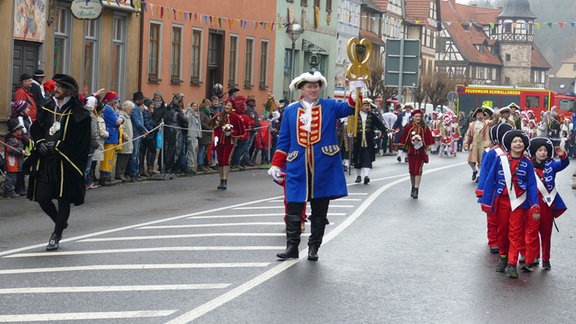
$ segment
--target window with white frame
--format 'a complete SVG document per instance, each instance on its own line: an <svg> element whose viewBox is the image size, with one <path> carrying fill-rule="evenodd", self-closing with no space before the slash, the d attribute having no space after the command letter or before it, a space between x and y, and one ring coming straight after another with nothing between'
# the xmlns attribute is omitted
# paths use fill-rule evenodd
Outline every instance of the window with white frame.
<svg viewBox="0 0 576 324"><path fill-rule="evenodd" d="M86 20L84 23L84 47L83 70L83 86L80 92L85 94L92 93L95 89L98 83L98 65L99 49L100 47L98 43L100 38L100 20ZM116 89L112 89L110 90L119 91Z"/></svg>
<svg viewBox="0 0 576 324"><path fill-rule="evenodd" d="M125 49L126 45L126 16L115 15L113 18L112 31L112 37L111 76L111 89L116 89L118 92L123 93L124 89Z"/></svg>
<svg viewBox="0 0 576 324"><path fill-rule="evenodd" d="M171 58L170 65L171 83L182 83L181 72L182 48L182 26L176 25L172 25L171 46Z"/></svg>
<svg viewBox="0 0 576 324"><path fill-rule="evenodd" d="M66 7L55 7L54 24L54 45L53 68L53 74L62 73L68 73L68 66L64 62L69 62L70 44L71 44L70 39L71 13Z"/></svg>
<svg viewBox="0 0 576 324"><path fill-rule="evenodd" d="M157 82L161 81L160 76L160 57L161 51L161 30L162 26L161 23L154 22L150 22L149 46L148 49L148 81Z"/></svg>
<svg viewBox="0 0 576 324"><path fill-rule="evenodd" d="M237 73L238 61L237 63L238 57L238 42L239 38L238 35L230 35L229 50L228 78L228 87L235 87L237 84Z"/></svg>
<svg viewBox="0 0 576 324"><path fill-rule="evenodd" d="M260 60L259 83L259 88L261 89L265 89L267 88L268 80L268 69L269 41L267 40L262 40L261 42L260 53Z"/></svg>
<svg viewBox="0 0 576 324"><path fill-rule="evenodd" d="M202 30L196 29L192 29L192 38L191 61L191 84L200 84L201 59Z"/></svg>
<svg viewBox="0 0 576 324"><path fill-rule="evenodd" d="M250 38L247 38L246 41L245 53L244 74L244 87L249 88L253 86L253 69L254 39Z"/></svg>

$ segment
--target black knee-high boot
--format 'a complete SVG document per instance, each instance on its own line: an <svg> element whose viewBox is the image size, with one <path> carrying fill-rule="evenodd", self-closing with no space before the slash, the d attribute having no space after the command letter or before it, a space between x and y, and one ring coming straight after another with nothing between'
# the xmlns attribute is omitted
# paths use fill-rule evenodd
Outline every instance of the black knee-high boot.
<svg viewBox="0 0 576 324"><path fill-rule="evenodd" d="M328 223L327 218L323 217L319 219L313 218L311 220L311 234L309 238L308 244L309 248L308 253L308 260L313 261L318 261L318 250L322 243L326 225Z"/></svg>
<svg viewBox="0 0 576 324"><path fill-rule="evenodd" d="M278 253L277 257L281 259L295 258L299 258L299 253L298 248L300 243L301 227L301 219L300 215L287 215L286 220L286 229L287 245L286 250L282 253Z"/></svg>

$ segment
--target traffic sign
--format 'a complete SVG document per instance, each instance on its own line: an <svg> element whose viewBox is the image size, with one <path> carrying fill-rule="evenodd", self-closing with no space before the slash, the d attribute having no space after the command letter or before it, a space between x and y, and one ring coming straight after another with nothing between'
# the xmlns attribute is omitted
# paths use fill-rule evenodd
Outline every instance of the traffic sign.
<svg viewBox="0 0 576 324"><path fill-rule="evenodd" d="M420 40L400 39L388 39L386 42L386 47L385 72L384 81L386 86L397 87L409 87L414 88L418 86L420 59Z"/></svg>

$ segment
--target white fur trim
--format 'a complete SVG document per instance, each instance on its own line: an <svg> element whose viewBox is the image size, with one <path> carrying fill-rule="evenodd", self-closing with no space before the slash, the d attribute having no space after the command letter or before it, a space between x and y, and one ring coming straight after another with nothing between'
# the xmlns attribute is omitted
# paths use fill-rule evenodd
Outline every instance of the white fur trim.
<svg viewBox="0 0 576 324"><path fill-rule="evenodd" d="M291 91L295 91L299 89L298 85L301 84L308 82L320 82L321 84L321 89L325 89L327 85L326 86L327 81L326 80L319 71L315 71L314 73L308 72L303 73L299 76L294 79L289 86Z"/></svg>

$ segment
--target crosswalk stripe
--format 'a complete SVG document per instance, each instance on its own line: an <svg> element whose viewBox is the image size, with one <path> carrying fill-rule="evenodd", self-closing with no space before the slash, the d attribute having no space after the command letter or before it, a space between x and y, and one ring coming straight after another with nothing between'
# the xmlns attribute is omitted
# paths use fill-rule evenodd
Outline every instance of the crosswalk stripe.
<svg viewBox="0 0 576 324"><path fill-rule="evenodd" d="M77 320L115 319L132 318L139 318L162 317L168 316L178 311L179 310L142 310L138 311L110 312L88 312L66 313L27 314L0 315L0 322L27 322Z"/></svg>
<svg viewBox="0 0 576 324"><path fill-rule="evenodd" d="M266 267L271 263L259 262L254 262L252 263L202 263L180 264L135 264L113 265L95 265L85 266L63 267L39 268L11 269L0 269L0 275L14 274L35 273L61 272L84 271L120 270L140 270L163 269L181 269L204 268L245 268Z"/></svg>
<svg viewBox="0 0 576 324"><path fill-rule="evenodd" d="M239 207L231 208L231 210L248 210L267 209L283 209L286 207L282 206L246 206L244 207ZM351 205L344 205L330 204L329 208L352 208L355 206Z"/></svg>
<svg viewBox="0 0 576 324"><path fill-rule="evenodd" d="M205 219L226 218L235 218L256 217L262 217L277 216L282 217L286 214L284 213L267 213L263 214L243 214L221 215L199 216L194 216L186 218L188 219ZM329 212L326 216L344 216L347 214L345 213L334 213Z"/></svg>
<svg viewBox="0 0 576 324"><path fill-rule="evenodd" d="M286 224L283 222L246 222L242 223L221 223L199 224L194 224L172 225L167 225L145 226L137 229L167 229L188 228L212 227L221 227L244 226L263 226L270 225L279 226L283 226Z"/></svg>
<svg viewBox="0 0 576 324"><path fill-rule="evenodd" d="M191 247L163 247L114 249L91 250L69 251L60 251L56 254L52 252L42 252L22 253L5 256L5 258L41 257L49 257L67 255L82 255L103 254L126 253L138 253L161 252L172 251L170 252L185 251L247 251L270 250L279 250L285 248L285 246L195 246Z"/></svg>
<svg viewBox="0 0 576 324"><path fill-rule="evenodd" d="M79 242L96 242L119 241L144 240L176 239L185 238L219 237L275 237L279 236L283 237L287 234L283 233L202 233L198 234L192 234L170 235L144 236L115 237L99 238L92 238L80 240Z"/></svg>
<svg viewBox="0 0 576 324"><path fill-rule="evenodd" d="M232 284L222 283L217 283L215 284L197 284L163 285L143 285L121 286L87 286L65 287L33 287L0 289L0 294L27 294L50 293L75 293L98 292L120 292L143 291L157 291L180 290L220 289L228 288Z"/></svg>

